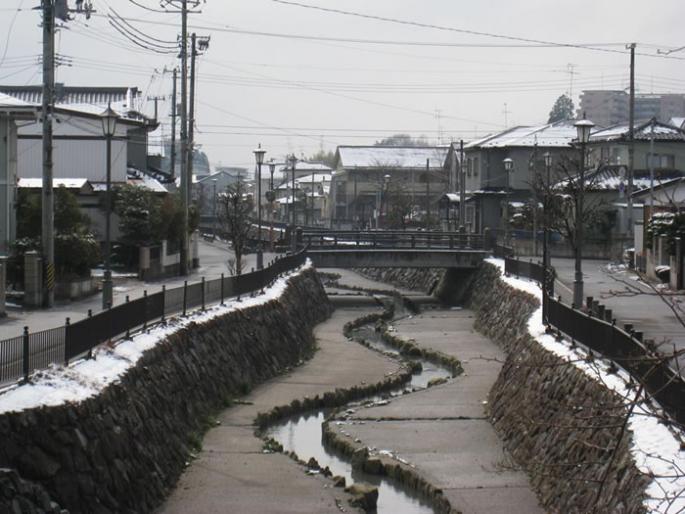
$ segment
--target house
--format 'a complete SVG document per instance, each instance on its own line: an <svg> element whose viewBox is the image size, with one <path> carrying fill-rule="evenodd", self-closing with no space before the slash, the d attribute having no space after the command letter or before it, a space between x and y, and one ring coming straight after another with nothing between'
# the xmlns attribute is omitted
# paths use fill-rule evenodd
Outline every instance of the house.
<svg viewBox="0 0 685 514"><path fill-rule="evenodd" d="M192 193L193 201L198 205L200 217L200 226L204 232L213 232L217 226L218 205L216 200L218 195L226 191L227 187L231 186L239 182L243 182L247 169L241 168L219 167L215 173L197 179L193 185Z"/></svg>
<svg viewBox="0 0 685 514"><path fill-rule="evenodd" d="M330 214L332 227L342 228L363 227L380 227L384 225L383 218L388 215L388 196L394 196L397 203L406 203L406 223L426 222L427 218L437 216L437 202L446 189L447 178L444 169L448 148L431 146L420 147L380 146L339 146L336 151L335 170L331 186Z"/></svg>
<svg viewBox="0 0 685 514"><path fill-rule="evenodd" d="M107 106L94 103L76 103L117 100L112 106L120 116L112 143L111 182L114 186L138 179L155 188L162 187L155 179L141 177L147 173L147 133L157 127L155 123L126 107L131 103L133 94L126 88L64 88L68 91L57 97L69 100L55 105L53 117L53 176L55 180L70 180L87 181L96 193L102 194L106 188L106 139L102 130L101 114ZM16 130L17 151L16 170L17 179L34 179L42 182L42 148L41 99L35 87L16 87L0 86L0 91L12 92L13 97L0 92L0 112L6 113L11 112L13 116L21 115L23 120ZM94 232L104 239L104 213L100 207L86 211L92 220Z"/></svg>
<svg viewBox="0 0 685 514"><path fill-rule="evenodd" d="M328 218L329 206L329 196L333 170L323 162L296 161L293 169L292 163L274 164L273 190L275 194L274 209L273 215L275 220L287 223L292 223L293 206L295 214L295 223L308 226L323 224ZM271 182L270 169L266 173L263 166L262 171L262 192L263 198L266 191L271 190ZM293 177L295 185L295 193L293 197Z"/></svg>
<svg viewBox="0 0 685 514"><path fill-rule="evenodd" d="M544 153L549 152L555 165L565 156L569 155L573 150L571 143L577 135L577 130L571 121L562 121L539 126L518 126L467 144L464 148L464 158L460 174L465 183L466 201L464 225L469 232L480 233L486 228L496 232L504 229L504 202L528 202L532 197L533 185L545 172ZM507 158L513 160L513 170L507 174L504 162ZM455 154L459 149L453 144L450 151Z"/></svg>
<svg viewBox="0 0 685 514"><path fill-rule="evenodd" d="M7 101L0 108L0 255L7 255L10 250L10 243L15 240L16 228L16 218L15 209L17 174L17 122L35 119L36 111L28 104L19 100L12 99Z"/></svg>
<svg viewBox="0 0 685 514"><path fill-rule="evenodd" d="M633 132L634 143L633 192L649 189L651 185L658 185L685 175L685 130L678 127L652 119L636 126ZM614 202L618 202L616 211L618 228L617 232L624 233L628 231L626 210L628 178L627 166L629 155L629 132L627 123L593 132L590 136L588 158L588 167L603 175L598 183L605 190L613 191ZM637 220L642 219L641 204L636 204L632 219Z"/></svg>

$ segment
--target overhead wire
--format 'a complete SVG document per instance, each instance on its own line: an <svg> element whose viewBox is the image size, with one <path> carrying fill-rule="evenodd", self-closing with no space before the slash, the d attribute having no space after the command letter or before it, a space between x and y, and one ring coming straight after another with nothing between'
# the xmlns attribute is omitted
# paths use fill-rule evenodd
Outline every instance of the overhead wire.
<svg viewBox="0 0 685 514"><path fill-rule="evenodd" d="M626 43L597 43L589 44L556 42L547 40L508 35L446 26L374 15L301 3L290 0L270 0L275 3L343 15L403 25L471 35L515 41L521 43L530 43L552 47L581 49L609 53L629 54L629 52L607 48L613 46L624 46ZM659 54L636 53L636 55L657 58L673 58L667 55ZM642 46L654 46L648 44ZM680 60L685 60L681 58L674 58Z"/></svg>

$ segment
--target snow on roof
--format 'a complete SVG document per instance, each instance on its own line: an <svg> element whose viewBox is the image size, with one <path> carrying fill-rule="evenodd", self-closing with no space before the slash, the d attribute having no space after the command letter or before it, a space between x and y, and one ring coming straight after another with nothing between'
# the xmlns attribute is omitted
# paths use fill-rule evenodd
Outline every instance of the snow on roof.
<svg viewBox="0 0 685 514"><path fill-rule="evenodd" d="M537 145L540 147L565 147L569 145L577 135L577 131L572 120L568 120L545 125L537 126L520 126L511 128L496 134L487 136L481 139L465 145L465 149L474 148L530 147Z"/></svg>
<svg viewBox="0 0 685 514"><path fill-rule="evenodd" d="M141 173L138 177L129 177L127 181L128 184L146 188L156 193L168 193L168 190L157 180L145 174Z"/></svg>
<svg viewBox="0 0 685 514"><path fill-rule="evenodd" d="M298 178L294 181L299 184L300 183L309 184L313 183L330 182L332 178L332 173L315 173L312 175L304 175Z"/></svg>
<svg viewBox="0 0 685 514"><path fill-rule="evenodd" d="M669 124L678 127L682 129L685 129L685 117L674 117L670 119Z"/></svg>
<svg viewBox="0 0 685 514"><path fill-rule="evenodd" d="M333 170L328 166L323 163L319 162L314 162L298 161L295 166L297 171L302 171L306 170L311 171L329 171Z"/></svg>
<svg viewBox="0 0 685 514"><path fill-rule="evenodd" d="M679 127L659 122L654 119L635 127L633 137L637 140L650 140L653 136L655 140L664 141L685 141L685 131ZM619 124L606 129L602 129L592 133L590 137L590 142L597 142L619 140L627 139L629 130L629 124Z"/></svg>
<svg viewBox="0 0 685 514"><path fill-rule="evenodd" d="M0 108L5 107L30 107L33 105L9 95L0 92Z"/></svg>
<svg viewBox="0 0 685 514"><path fill-rule="evenodd" d="M448 147L406 147L384 146L338 146L338 152L342 168L418 168L425 169L427 159L430 160L430 167L442 169L448 152Z"/></svg>
<svg viewBox="0 0 685 514"><path fill-rule="evenodd" d="M53 188L64 187L68 189L80 189L89 182L87 178L53 178ZM20 188L37 189L42 187L42 178L19 178L17 186Z"/></svg>

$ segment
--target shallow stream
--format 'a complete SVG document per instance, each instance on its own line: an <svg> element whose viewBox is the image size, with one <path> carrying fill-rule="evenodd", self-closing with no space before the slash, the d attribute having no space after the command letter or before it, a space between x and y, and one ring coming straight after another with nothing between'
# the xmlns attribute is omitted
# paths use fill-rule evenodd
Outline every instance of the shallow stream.
<svg viewBox="0 0 685 514"><path fill-rule="evenodd" d="M307 461L314 457L322 469L328 467L333 474L345 477L347 485L356 482L363 482L375 485L379 493L376 513L382 514L432 514L434 511L429 502L410 491L406 491L403 486L389 477L372 475L353 469L346 457L324 446L322 436L322 424L331 411L321 410L307 413L284 420L268 428L264 435L278 441L283 447L284 451L294 452L302 460ZM452 377L451 371L424 359L415 359L410 359L421 364L420 370L413 375L411 381L398 389L379 396L373 396L360 401L355 401L335 411L342 412L350 410L354 411L388 401L395 397L426 388L428 383L433 379L443 378L448 379ZM355 329L352 333L352 339L359 342L364 342L373 349L394 357L401 358L397 349L383 340L381 333L375 329L375 325L371 323ZM411 315L401 300L395 298L395 312L392 322Z"/></svg>

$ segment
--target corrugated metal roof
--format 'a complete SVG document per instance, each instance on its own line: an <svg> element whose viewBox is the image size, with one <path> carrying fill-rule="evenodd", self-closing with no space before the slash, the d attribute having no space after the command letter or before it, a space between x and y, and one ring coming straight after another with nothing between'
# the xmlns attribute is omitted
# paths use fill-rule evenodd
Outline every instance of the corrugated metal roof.
<svg viewBox="0 0 685 514"><path fill-rule="evenodd" d="M448 152L448 147L405 147L383 146L338 146L338 152L342 168L418 168L425 169L427 159L430 160L430 169L442 169Z"/></svg>

